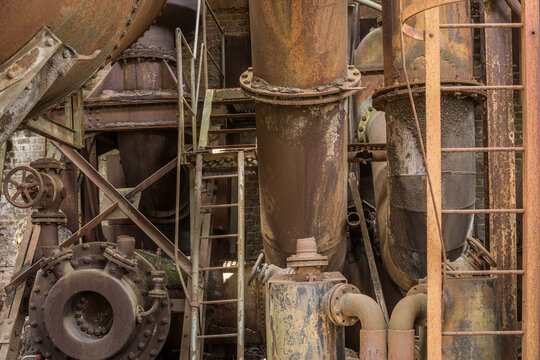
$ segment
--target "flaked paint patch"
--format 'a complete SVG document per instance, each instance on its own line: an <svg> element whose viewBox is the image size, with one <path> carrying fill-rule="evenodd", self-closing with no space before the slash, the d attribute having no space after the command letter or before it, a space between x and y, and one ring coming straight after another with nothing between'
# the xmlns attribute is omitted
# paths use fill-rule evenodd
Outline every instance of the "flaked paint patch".
<svg viewBox="0 0 540 360"><path fill-rule="evenodd" d="M341 118L339 113L330 118L330 124L327 131L325 135L326 149L327 147L326 157L326 161L332 161L336 155L336 143L338 143L339 137L338 130L341 122Z"/></svg>

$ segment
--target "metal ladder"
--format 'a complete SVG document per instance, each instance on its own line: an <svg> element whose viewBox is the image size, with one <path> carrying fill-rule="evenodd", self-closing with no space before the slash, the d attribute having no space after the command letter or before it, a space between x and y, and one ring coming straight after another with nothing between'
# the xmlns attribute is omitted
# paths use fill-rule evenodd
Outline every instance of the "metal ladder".
<svg viewBox="0 0 540 360"><path fill-rule="evenodd" d="M540 71L538 58L540 25L538 0L522 0L521 22L517 23L445 24L440 23L438 7L457 1L453 0L428 0L420 5L410 5L401 12L401 24L404 35L425 41L426 67L426 117L433 121L426 121L426 147L430 150L427 162L431 171L433 200L428 190L427 195L428 212L427 217L427 285L428 299L427 314L428 321L427 354L429 360L437 360L442 358L442 336L483 336L487 335L508 336L522 336L522 359L527 360L540 359L540 327L538 320L540 309L540 266L538 260L540 253L540 229L538 225L538 219L540 215L540 186L537 173L540 168L539 144L540 134L538 121L539 111L538 107L539 93L538 76ZM487 331L442 331L442 302L438 300L442 297L441 249L436 219L440 222L442 214L523 214L523 269L447 271L446 275L523 275L522 329ZM439 30L451 28L514 28L521 29L522 85L492 84L481 86L441 86L440 77L440 51ZM442 91L462 91L466 90L505 91L520 90L523 109L523 146L460 148L441 148L441 131L440 122L441 116L440 99ZM469 152L506 153L523 152L523 208L475 209L458 210L441 208L441 154L454 152ZM407 28L405 22L411 17L424 12L425 20L425 31ZM437 204L436 209L432 209L432 201Z"/></svg>
<svg viewBox="0 0 540 360"><path fill-rule="evenodd" d="M191 313L190 350L190 359L199 359L203 348L204 339L228 338L237 337L237 360L244 359L244 316L245 310L244 306L245 294L244 283L245 243L244 208L245 196L244 188L245 182L245 151L235 151L237 163L237 172L215 175L203 175L204 155L200 153L196 155L194 194L194 204L193 239L191 253L192 264L191 289L191 302L190 307ZM216 305L237 303L237 332L220 334L204 334L204 305ZM237 297L233 299L213 300L204 300L205 278L202 274L212 271L235 270L237 271ZM208 254L201 253L201 245L203 241L212 241L230 238L237 238L237 265L232 267L220 266L210 267L205 264L201 265L201 254L208 259ZM231 234L207 235L201 235L202 225L201 217L205 211L211 211L219 208L237 208L237 233ZM202 197L203 181L214 181L220 179L237 179L238 185L237 203L221 204L202 204ZM212 245L208 244L205 248L210 249Z"/></svg>

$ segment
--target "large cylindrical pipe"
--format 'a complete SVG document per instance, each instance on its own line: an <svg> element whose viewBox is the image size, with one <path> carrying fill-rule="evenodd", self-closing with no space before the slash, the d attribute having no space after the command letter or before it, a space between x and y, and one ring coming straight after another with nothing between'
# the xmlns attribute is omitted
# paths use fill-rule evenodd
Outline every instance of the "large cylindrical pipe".
<svg viewBox="0 0 540 360"><path fill-rule="evenodd" d="M296 245L295 239L313 237L317 238L318 252L329 257L329 270L336 270L342 267L346 250L346 163L347 128L345 124L346 111L343 98L338 96L331 103L319 101L313 95L310 104L278 105L269 101L256 103L259 174L259 183L261 207L261 228L267 262L284 267L286 258L294 253ZM314 0L251 0L250 5L253 76L266 86L267 92L292 93L307 90L313 93L349 81L347 74L347 2L343 0L318 1Z"/></svg>
<svg viewBox="0 0 540 360"><path fill-rule="evenodd" d="M385 69L385 88L373 94L373 103L376 108L385 112L387 144L389 194L388 209L378 209L388 212L388 229L381 241L383 260L393 279L400 287L407 289L426 274L426 172L420 144L420 137L425 138L426 111L425 106L425 61L424 42L404 37L404 57L409 78L412 82L421 135L416 130L415 119L405 85L401 51L399 1L391 1L385 12L386 21L383 29ZM465 148L474 147L474 99L478 96L478 92L444 92L441 98L442 148ZM475 162L474 153L444 153L442 160L442 209L472 209L475 203ZM446 29L441 31L441 79L443 83L470 83L472 79L472 41L470 29ZM461 214L443 214L443 237L448 257L453 260L460 255L471 227L473 216ZM441 23L462 23L471 22L467 2L441 7ZM419 29L423 29L423 15L412 17L407 23ZM421 0L408 0L403 3L404 8Z"/></svg>

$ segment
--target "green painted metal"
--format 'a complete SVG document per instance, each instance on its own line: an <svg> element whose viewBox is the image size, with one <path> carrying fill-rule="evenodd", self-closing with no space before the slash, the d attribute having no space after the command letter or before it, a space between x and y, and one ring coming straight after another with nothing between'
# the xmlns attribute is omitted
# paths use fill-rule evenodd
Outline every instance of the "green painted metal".
<svg viewBox="0 0 540 360"><path fill-rule="evenodd" d="M202 149L206 148L208 141L208 133L210 126L210 121L212 110L212 106L214 95L214 89L206 90L205 98L203 108L200 131L199 144L199 148Z"/></svg>

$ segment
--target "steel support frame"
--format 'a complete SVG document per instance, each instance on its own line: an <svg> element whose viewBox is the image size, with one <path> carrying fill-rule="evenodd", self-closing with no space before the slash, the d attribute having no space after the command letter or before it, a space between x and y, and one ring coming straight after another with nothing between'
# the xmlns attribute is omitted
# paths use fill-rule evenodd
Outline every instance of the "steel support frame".
<svg viewBox="0 0 540 360"><path fill-rule="evenodd" d="M439 8L436 7L425 11L425 35L426 71L426 149L428 155L426 161L426 172L428 172L426 188L427 216L427 306L427 355L429 360L440 360L442 356L442 325L443 311L441 259L442 249L440 234L437 225L442 223L442 215L441 211L442 199L441 133L440 52Z"/></svg>
<svg viewBox="0 0 540 360"><path fill-rule="evenodd" d="M523 142L525 149L523 163L523 206L525 210L523 217L523 268L526 272L523 276L523 286L522 325L524 333L522 340L522 359L527 360L535 360L540 358L540 263L540 178L538 174L540 167L540 149L539 94L540 72L539 68L540 36L539 12L540 12L539 0L522 0L522 18L523 28L521 34L521 75L524 88L522 92L523 118Z"/></svg>
<svg viewBox="0 0 540 360"><path fill-rule="evenodd" d="M164 235L137 209L123 196L93 167L78 153L72 149L60 144L53 143L60 151L78 167L83 174L103 192L105 196L113 202L118 204L119 209L123 212L159 247L173 260L175 257L175 251L177 254L180 268L187 273L191 274L191 262L187 256L177 249L171 241Z"/></svg>
<svg viewBox="0 0 540 360"><path fill-rule="evenodd" d="M538 0L522 0L521 67L522 85L517 89L522 90L524 153L523 176L523 226L523 271L504 269L509 273L523 274L523 297L522 330L496 331L496 335L522 335L522 359L527 360L535 360L540 358L540 263L538 259L540 255L540 228L538 220L540 216L540 178L537 173L540 168L540 155L539 91L540 75L539 68L540 46L539 36L540 28L539 12L540 8ZM442 335L462 336L483 334L483 332L462 332L442 333L442 298L441 249L435 220L440 217L440 206L432 206L440 203L441 171L440 156L441 152L440 133L440 90L439 16L437 6L433 7L422 5L425 11L426 81L426 106L427 118L426 131L427 147L429 154L426 165L431 171L434 200L427 192L428 213L427 217L428 265L428 326L427 347L429 360L442 360ZM485 90L507 90L514 87L505 85L497 87L489 86ZM418 9L407 9L412 13ZM490 274L495 271L485 271Z"/></svg>
<svg viewBox="0 0 540 360"><path fill-rule="evenodd" d="M511 209L516 207L516 199L515 152L486 152L484 157L485 181L485 207L495 209ZM487 91L486 115L484 122L485 144L486 148L499 147L514 147L513 110L513 91L509 90ZM484 30L485 66L486 85L495 86L513 84L512 49L512 34L509 28L492 28ZM500 269L517 269L516 214L506 213L486 214L486 241ZM513 276L503 276L498 278L498 302L500 307L499 322L501 330L513 330L517 328L517 278ZM512 23L511 11L504 0L491 0L484 3L484 17L486 23ZM502 336L500 340L500 354L505 359L517 359L517 336Z"/></svg>

